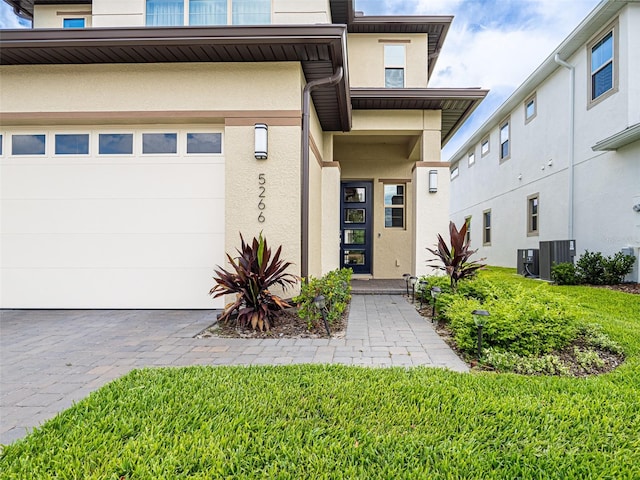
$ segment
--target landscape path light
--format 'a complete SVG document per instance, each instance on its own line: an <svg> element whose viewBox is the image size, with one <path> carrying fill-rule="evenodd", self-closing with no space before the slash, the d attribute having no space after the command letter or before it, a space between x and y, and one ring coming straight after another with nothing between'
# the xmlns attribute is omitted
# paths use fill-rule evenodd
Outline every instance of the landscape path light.
<svg viewBox="0 0 640 480"><path fill-rule="evenodd" d="M324 295L319 295L314 298L314 303L316 307L321 313L322 318L329 338L331 335L327 319L326 318L326 303Z"/></svg>
<svg viewBox="0 0 640 480"><path fill-rule="evenodd" d="M440 295L442 291L440 287L435 286L431 288L430 292L433 299L432 319L432 323L433 323L436 313L436 305L438 296Z"/></svg>
<svg viewBox="0 0 640 480"><path fill-rule="evenodd" d="M477 358L479 361L481 357L482 343L482 331L485 324L486 318L490 315L488 311L484 310L473 310L472 313L477 330Z"/></svg>
<svg viewBox="0 0 640 480"><path fill-rule="evenodd" d="M409 278L409 282L411 287L412 303L415 303L415 288L417 281L417 277L413 276L410 276Z"/></svg>
<svg viewBox="0 0 640 480"><path fill-rule="evenodd" d="M409 295L409 279L411 276L411 274L407 273L403 274L403 276L404 279L406 284L406 290L407 298Z"/></svg>
<svg viewBox="0 0 640 480"><path fill-rule="evenodd" d="M420 309L422 309L424 299L426 291L427 280L423 278L424 279L419 280L419 286L418 290L420 293Z"/></svg>

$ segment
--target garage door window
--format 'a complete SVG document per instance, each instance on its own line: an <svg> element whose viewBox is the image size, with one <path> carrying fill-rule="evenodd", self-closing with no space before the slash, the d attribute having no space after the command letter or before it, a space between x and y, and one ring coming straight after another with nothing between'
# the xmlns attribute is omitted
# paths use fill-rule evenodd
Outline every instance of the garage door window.
<svg viewBox="0 0 640 480"><path fill-rule="evenodd" d="M119 134L99 134L99 154L104 155L129 155L133 154L133 134Z"/></svg>
<svg viewBox="0 0 640 480"><path fill-rule="evenodd" d="M221 154L222 150L221 133L187 133L187 154Z"/></svg>
<svg viewBox="0 0 640 480"><path fill-rule="evenodd" d="M143 136L142 154L177 154L177 133L144 133Z"/></svg>
<svg viewBox="0 0 640 480"><path fill-rule="evenodd" d="M89 134L55 134L55 155L89 155Z"/></svg>
<svg viewBox="0 0 640 480"><path fill-rule="evenodd" d="M43 134L32 134L28 135L12 135L12 155L45 155L46 149L46 136Z"/></svg>

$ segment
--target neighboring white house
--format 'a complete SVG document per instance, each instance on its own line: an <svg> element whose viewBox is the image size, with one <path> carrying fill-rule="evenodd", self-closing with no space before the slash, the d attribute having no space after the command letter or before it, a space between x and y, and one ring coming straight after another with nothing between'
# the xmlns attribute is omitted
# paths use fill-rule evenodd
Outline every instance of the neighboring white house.
<svg viewBox="0 0 640 480"><path fill-rule="evenodd" d="M33 30L4 30L0 38L0 308L211 308L224 306L224 300L209 297L215 267L239 246L239 232L249 239L262 231L272 247L283 246L283 257L294 264L290 273L318 276L345 265L366 278L401 278L404 273L427 274L427 245L448 226L449 164L440 160L441 149L486 95L486 89L427 87L453 16L357 16L352 0L4 0L23 16L33 19Z"/></svg>
<svg viewBox="0 0 640 480"><path fill-rule="evenodd" d="M628 247L635 249L636 258L640 244L640 0L608 0L599 4L586 18L457 152L451 159L451 220L460 224L471 217L471 244L490 265L516 267L517 249L537 249L540 241L575 240L578 256L587 249L609 255Z"/></svg>

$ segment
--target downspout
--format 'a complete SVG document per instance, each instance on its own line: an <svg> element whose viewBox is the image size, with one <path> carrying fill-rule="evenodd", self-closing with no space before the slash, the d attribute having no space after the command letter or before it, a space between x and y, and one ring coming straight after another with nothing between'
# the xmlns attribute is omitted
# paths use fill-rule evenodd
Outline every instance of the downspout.
<svg viewBox="0 0 640 480"><path fill-rule="evenodd" d="M309 189L310 181L309 158L310 113L310 104L311 92L317 88L336 85L343 79L343 69L340 65L332 76L321 79L314 80L306 84L303 90L302 111L302 144L301 167L301 183L302 191L301 214L301 277L306 280L308 276L309 254L309 209L310 203L309 198L310 194Z"/></svg>
<svg viewBox="0 0 640 480"><path fill-rule="evenodd" d="M555 53L554 62L570 70L570 106L571 104L569 131L570 131L569 146L569 183L568 192L569 196L568 215L568 240L574 240L574 172L575 154L574 150L575 138L575 66L568 63L560 58L559 53Z"/></svg>

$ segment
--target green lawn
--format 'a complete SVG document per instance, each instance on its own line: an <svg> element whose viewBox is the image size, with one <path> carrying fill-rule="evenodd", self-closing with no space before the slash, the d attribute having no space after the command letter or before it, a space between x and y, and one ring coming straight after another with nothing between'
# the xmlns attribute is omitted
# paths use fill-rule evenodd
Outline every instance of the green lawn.
<svg viewBox="0 0 640 480"><path fill-rule="evenodd" d="M563 377L532 377L483 373L461 374L435 369L378 369L332 366L242 367L203 367L135 371L95 393L3 451L0 461L0 478L156 479L161 478L466 478L601 478L624 479L640 478L640 296L583 287L549 287L580 305L585 322L599 322L610 336L624 347L627 362L611 374L583 379ZM509 269L492 269L482 274L527 283L532 281L515 277Z"/></svg>

